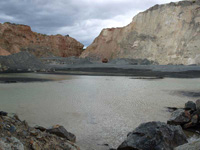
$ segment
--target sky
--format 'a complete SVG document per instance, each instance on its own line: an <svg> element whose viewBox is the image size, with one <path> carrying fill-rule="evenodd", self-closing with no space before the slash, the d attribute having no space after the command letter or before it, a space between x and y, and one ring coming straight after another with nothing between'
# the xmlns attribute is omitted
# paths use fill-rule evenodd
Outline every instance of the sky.
<svg viewBox="0 0 200 150"><path fill-rule="evenodd" d="M68 35L74 38L82 43L86 46L90 45L93 41L99 34L103 28L117 27L121 27L126 25L130 23L133 17L138 13L144 11L149 8L157 4L161 4L179 1L177 0L0 0L0 23L8 22L27 25L31 26L32 30L36 32L51 35L60 34L64 35Z"/></svg>

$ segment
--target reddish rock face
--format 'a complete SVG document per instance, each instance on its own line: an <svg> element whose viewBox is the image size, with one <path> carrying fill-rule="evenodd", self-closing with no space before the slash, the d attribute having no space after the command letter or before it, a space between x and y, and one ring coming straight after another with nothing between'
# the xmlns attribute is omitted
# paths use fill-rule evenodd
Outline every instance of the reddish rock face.
<svg viewBox="0 0 200 150"><path fill-rule="evenodd" d="M4 49L0 47L0 55L5 56L10 55L10 53Z"/></svg>
<svg viewBox="0 0 200 150"><path fill-rule="evenodd" d="M84 45L72 38L68 36L56 35L46 35L38 33L32 31L30 27L25 25L19 25L7 23L1 24L0 22L0 55L7 55L15 53L22 51L28 51L38 57L57 56L65 57L74 56L78 56L82 53Z"/></svg>

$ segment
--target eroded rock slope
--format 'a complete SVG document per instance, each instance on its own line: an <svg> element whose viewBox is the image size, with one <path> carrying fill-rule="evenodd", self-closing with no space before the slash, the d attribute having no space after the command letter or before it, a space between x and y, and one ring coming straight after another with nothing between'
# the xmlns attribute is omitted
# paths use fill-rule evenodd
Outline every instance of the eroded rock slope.
<svg viewBox="0 0 200 150"><path fill-rule="evenodd" d="M82 53L81 57L87 57L98 60L105 58L111 59L118 58L146 59L156 62L160 64L199 64L200 62L200 0L193 0L191 1L182 1L175 3L174 2L167 4L161 5L157 5L135 16L130 24L124 27L120 28L115 28L103 29L99 36L95 39L93 43Z"/></svg>
<svg viewBox="0 0 200 150"><path fill-rule="evenodd" d="M65 57L74 56L78 56L82 53L84 45L72 38L67 35L66 36L58 35L50 35L40 34L32 31L30 27L25 25L20 25L8 23L1 24L0 22L0 55L7 55L20 52L21 51L27 51L38 57L58 56Z"/></svg>

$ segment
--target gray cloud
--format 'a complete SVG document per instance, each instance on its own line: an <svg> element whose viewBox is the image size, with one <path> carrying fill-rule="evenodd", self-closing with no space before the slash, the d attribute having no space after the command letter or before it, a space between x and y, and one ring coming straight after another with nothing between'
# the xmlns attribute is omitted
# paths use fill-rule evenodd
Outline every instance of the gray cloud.
<svg viewBox="0 0 200 150"><path fill-rule="evenodd" d="M11 22L30 25L33 31L48 34L68 34L81 42L85 45L88 46L100 32L103 28L112 27L123 26L129 23L134 15L140 11L143 11L148 8L158 3L167 3L173 0L142 0L103 0L0 0L0 22Z"/></svg>

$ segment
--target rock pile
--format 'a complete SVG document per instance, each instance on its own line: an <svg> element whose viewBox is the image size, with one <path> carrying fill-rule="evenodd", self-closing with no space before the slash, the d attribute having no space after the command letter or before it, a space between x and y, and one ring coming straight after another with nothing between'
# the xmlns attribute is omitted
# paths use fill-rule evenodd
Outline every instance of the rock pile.
<svg viewBox="0 0 200 150"><path fill-rule="evenodd" d="M27 52L20 52L18 53L6 56L0 56L0 72L9 71L34 71L43 70L45 69L45 65L38 59L33 55Z"/></svg>
<svg viewBox="0 0 200 150"><path fill-rule="evenodd" d="M52 127L48 129L42 127L36 126L38 127L31 127L25 122L27 121L21 121L16 114L9 114L5 112L0 112L0 149L3 150L14 150L12 149L21 150L27 149L38 150L48 150L52 149L61 150L80 150L80 148L74 143L76 138L75 135L69 132L62 126L57 125Z"/></svg>
<svg viewBox="0 0 200 150"><path fill-rule="evenodd" d="M167 123L173 125L180 125L184 128L182 129L198 132L199 134L200 130L200 99L198 99L195 103L191 101L189 101L185 104L185 108L179 109L177 109L173 112L172 113L171 117L168 121Z"/></svg>
<svg viewBox="0 0 200 150"><path fill-rule="evenodd" d="M176 147L183 144L187 143L187 139L181 127L179 126L175 126L169 125L165 123L159 122L150 122L146 123L143 123L132 132L128 134L127 139L119 146L117 150L171 150Z"/></svg>

